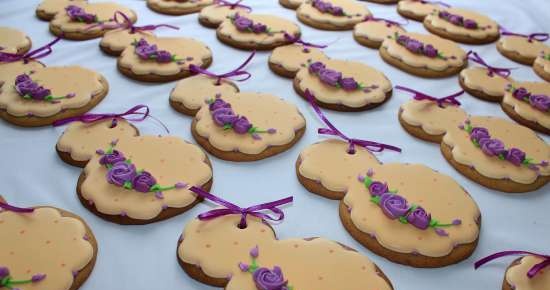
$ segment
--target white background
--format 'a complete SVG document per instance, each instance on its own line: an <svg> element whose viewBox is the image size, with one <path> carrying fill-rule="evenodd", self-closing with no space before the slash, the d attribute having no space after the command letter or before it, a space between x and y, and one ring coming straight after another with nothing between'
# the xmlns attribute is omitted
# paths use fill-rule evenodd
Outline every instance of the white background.
<svg viewBox="0 0 550 290"><path fill-rule="evenodd" d="M470 192L481 208L483 219L479 246L471 258L456 265L438 269L418 269L393 263L368 251L353 239L342 227L338 217L338 203L307 192L298 182L295 176L294 163L300 151L311 143L321 140L315 131L321 124L311 109L293 90L291 80L279 77L269 70L267 64L268 52L259 53L247 69L254 75L249 81L239 84L242 91L256 91L275 94L297 104L307 119L307 130L303 139L287 152L259 162L237 163L223 161L211 156L214 173L213 192L242 206L278 199L292 194L295 198L294 204L286 208L286 221L274 227L280 238L321 236L342 242L357 249L378 264L392 281L395 289L500 289L505 268L512 259L503 259L474 272L473 263L478 259L499 250L529 250L550 253L550 220L548 216L550 201L549 186L529 194L517 195L504 194L477 185L454 170L440 154L438 145L421 141L410 136L400 127L397 118L398 107L411 96L397 91L388 103L371 111L356 113L325 112L335 125L350 136L381 141L403 147L403 153L385 152L378 157L382 162L401 162L422 163L453 177ZM162 222L144 226L122 226L104 221L86 210L76 198L75 187L81 169L62 163L54 149L57 139L64 129L49 127L27 129L0 122L0 193L12 203L21 206L48 205L64 208L81 216L89 223L99 242L99 256L93 273L81 289L136 289L216 289L191 280L179 267L176 260L176 242L185 224L199 213L211 209L211 204L201 204L186 213ZM137 82L124 77L116 70L116 59L102 53L98 47L99 39L85 41L62 41L54 47L54 53L42 61L50 66L77 64L102 73L110 83L110 93L92 112L122 112L136 104L145 104L170 128L172 133L192 141L190 130L191 118L177 113L169 107L168 96L175 83L151 84ZM394 85L403 85L441 96L459 91L457 77L438 80L421 79L395 69L382 61L377 51L359 45L353 40L351 32L330 32L317 30L301 24L304 40L319 43L334 43L325 50L330 57L364 62L383 71ZM222 44L216 38L214 30L203 27L197 22L197 14L182 16L170 16L158 14L148 9L144 1L118 0L138 13L138 25L164 23L180 26L181 30L159 29L157 35L194 37L208 44L213 52L212 71L223 72L238 66L250 52L239 51ZM550 0L500 0L468 1L448 0L450 4L473 9L490 16L509 29L524 33L550 31ZM48 23L38 20L33 14L38 1L0 0L0 25L14 27L24 31L31 37L35 48L50 41L53 37L48 31ZM462 45L465 50L474 49L492 65L517 67L512 76L519 80L541 81L529 67L509 61L497 52L494 44L479 46ZM460 97L464 109L472 114L494 115L508 119L497 104L483 102L468 95ZM275 14L296 22L295 12L284 8L275 0L249 0L244 3L253 6L254 12ZM393 7L364 2L375 16L401 20ZM153 122L146 121L137 124L143 134L158 134L164 131ZM405 29L427 33L421 24L411 21Z"/></svg>

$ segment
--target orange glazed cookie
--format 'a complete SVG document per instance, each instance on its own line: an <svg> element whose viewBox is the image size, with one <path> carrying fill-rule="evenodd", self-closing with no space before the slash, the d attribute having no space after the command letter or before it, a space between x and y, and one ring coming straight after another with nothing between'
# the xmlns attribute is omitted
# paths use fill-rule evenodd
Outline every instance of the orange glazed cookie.
<svg viewBox="0 0 550 290"><path fill-rule="evenodd" d="M36 16L41 19L47 21L52 20L57 13L64 13L64 8L72 4L86 4L88 0L42 0L42 2L37 6L36 11Z"/></svg>
<svg viewBox="0 0 550 290"><path fill-rule="evenodd" d="M274 49L269 58L269 68L278 75L289 78L294 78L300 69L307 66L309 62L323 61L329 58L324 53L321 49L327 47L324 45L317 45L301 41L297 38L295 38L294 43L287 45L278 47Z"/></svg>
<svg viewBox="0 0 550 290"><path fill-rule="evenodd" d="M372 17L367 17L364 21L359 23L355 25L353 35L354 39L359 43L365 46L372 48L378 49L386 38L394 36L397 33L401 33L406 31L403 28L401 23L392 20Z"/></svg>
<svg viewBox="0 0 550 290"><path fill-rule="evenodd" d="M412 0L399 0L397 7L397 12L403 17L417 21L423 21L425 17L431 13L440 6L446 7L450 7L449 5L445 4L440 1L434 1Z"/></svg>
<svg viewBox="0 0 550 290"><path fill-rule="evenodd" d="M30 38L22 32L18 30L8 27L0 27L0 52L3 53L24 54L30 50L32 44Z"/></svg>
<svg viewBox="0 0 550 290"><path fill-rule="evenodd" d="M535 60L534 65L533 63L533 68L537 75L538 75L542 78L548 82L550 82L550 52L546 52L548 53L541 53Z"/></svg>
<svg viewBox="0 0 550 290"><path fill-rule="evenodd" d="M212 28L217 28L222 22L228 18L232 18L237 13L244 15L252 11L252 8L248 6L239 3L240 1L233 3L223 0L215 0L214 4L201 9L198 19L201 24L207 27Z"/></svg>
<svg viewBox="0 0 550 290"><path fill-rule="evenodd" d="M371 15L370 11L362 4L360 2L351 0L305 0L296 11L297 17L302 23L315 28L326 30L351 30L354 26L365 18Z"/></svg>
<svg viewBox="0 0 550 290"><path fill-rule="evenodd" d="M202 9L214 3L214 0L147 0L147 7L156 12L164 14L173 15L184 15L198 12Z"/></svg>
<svg viewBox="0 0 550 290"><path fill-rule="evenodd" d="M296 9L306 0L279 0L279 3L283 6L287 8L295 10Z"/></svg>
<svg viewBox="0 0 550 290"><path fill-rule="evenodd" d="M503 37L501 37L497 43L497 50L504 56L516 62L528 65L532 65L537 57L542 54L550 54L550 46L543 43L549 38L547 33L536 33L528 35L514 33L504 30L502 33Z"/></svg>
<svg viewBox="0 0 550 290"><path fill-rule="evenodd" d="M550 134L550 83L544 82L514 82L507 86L501 105L503 110L511 118L519 123L532 129L546 134Z"/></svg>

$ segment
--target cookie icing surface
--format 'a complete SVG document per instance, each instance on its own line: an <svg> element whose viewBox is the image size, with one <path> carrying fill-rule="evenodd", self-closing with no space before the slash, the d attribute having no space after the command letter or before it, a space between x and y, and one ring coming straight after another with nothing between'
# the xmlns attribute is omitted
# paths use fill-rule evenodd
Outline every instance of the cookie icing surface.
<svg viewBox="0 0 550 290"><path fill-rule="evenodd" d="M71 2L67 5L74 5L83 8L88 13L96 15L98 20L104 22L104 24L115 24L115 22L111 20L115 12L119 11L127 15L132 22L136 22L137 18L136 13L132 10L126 7L113 2L83 3L78 2L76 3ZM90 28L94 23L90 24L76 21L72 21L65 11L63 6L63 10L59 11L50 23L50 26L55 27L64 32L83 33L83 34L96 33L102 30L101 27L94 27Z"/></svg>
<svg viewBox="0 0 550 290"><path fill-rule="evenodd" d="M545 58L541 56L538 56L535 60L534 64L542 67L545 72L550 73L550 60Z"/></svg>
<svg viewBox="0 0 550 290"><path fill-rule="evenodd" d="M471 68L467 68L461 71L460 75L464 83L468 88L480 91L488 95L495 96L503 96L505 91L506 85L513 81L509 78L504 78L496 74L490 75L488 69L480 67L473 67Z"/></svg>
<svg viewBox="0 0 550 290"><path fill-rule="evenodd" d="M212 4L215 0L202 0L186 1L164 0L147 0L147 4L164 9L188 10L191 10L200 7L205 7Z"/></svg>
<svg viewBox="0 0 550 290"><path fill-rule="evenodd" d="M21 31L8 27L0 27L0 52L9 53L17 53L21 50L25 48L30 48L31 43L29 39L26 34Z"/></svg>
<svg viewBox="0 0 550 290"><path fill-rule="evenodd" d="M338 6L341 7L346 15L342 16L336 16L328 13L324 13L320 11L312 5L312 1L307 0L299 6L296 12L297 14L309 19L315 23L326 24L345 27L360 22L366 17L371 15L371 13L364 5L357 1L347 0L326 0L334 6Z"/></svg>
<svg viewBox="0 0 550 290"><path fill-rule="evenodd" d="M499 34L499 25L492 19L486 16L470 10L458 8L446 8L442 7L436 9L430 14L426 16L424 22L436 28L441 29L451 34L465 36L477 39L483 39L495 36ZM476 29L467 29L461 26L456 25L438 16L438 11L446 11L450 13L462 16L466 19L475 20L480 28Z"/></svg>
<svg viewBox="0 0 550 290"><path fill-rule="evenodd" d="M512 286L517 290L542 290L549 289L550 285L550 272L547 270L540 271L537 275L532 278L527 277L527 272L534 266L544 261L542 258L534 256L526 256L520 259L520 263L511 267L507 270L505 279L508 284Z"/></svg>
<svg viewBox="0 0 550 290"><path fill-rule="evenodd" d="M504 95L503 102L505 104L512 106L515 112L523 119L535 122L541 125L546 128L550 128L550 112L544 112L533 107L530 103L520 100L516 99L510 91L506 91ZM550 96L550 84L547 82L521 82L513 84L516 87L524 87L530 92L535 95L543 95Z"/></svg>
<svg viewBox="0 0 550 290"><path fill-rule="evenodd" d="M408 124L414 126L421 127L423 131L431 135L437 135L444 134L448 128L457 126L466 119L467 115L465 111L458 106L446 106L443 108L439 107L436 103L426 100L419 101L413 99L401 105L400 109L401 111L401 118Z"/></svg>
<svg viewBox="0 0 550 290"><path fill-rule="evenodd" d="M518 53L520 55L527 58L535 58L542 53L550 53L550 47L544 43L536 40L529 42L528 38L519 36L509 35L511 36L504 36L499 39L499 43L500 47L506 51Z"/></svg>
<svg viewBox="0 0 550 290"><path fill-rule="evenodd" d="M73 4L83 4L83 5L87 3L87 0L42 0L42 1L37 7L37 11L42 11L47 14L55 14L60 12L63 13L66 6Z"/></svg>
<svg viewBox="0 0 550 290"><path fill-rule="evenodd" d="M288 42L284 36L285 32L291 35L300 35L300 29L298 25L284 18L276 16L264 14L250 14L245 16L250 19L255 23L260 23L265 24L272 33L273 34L263 33L241 32L235 26L230 19L224 20L217 29L217 34L231 39L237 42L260 44L266 45L281 42Z"/></svg>
<svg viewBox="0 0 550 290"><path fill-rule="evenodd" d="M418 0L403 0L398 2L398 10L406 12L409 12L419 16L426 16L432 12L432 11L438 7L438 5L429 3L424 3Z"/></svg>
<svg viewBox="0 0 550 290"><path fill-rule="evenodd" d="M322 50L318 48L308 47L307 48L302 45L298 44L290 44L288 45L282 46L275 48L269 58L269 62L272 64L280 65L284 70L288 71L297 72L298 70L306 65L308 61L323 61L329 58L324 54Z"/></svg>
<svg viewBox="0 0 550 290"><path fill-rule="evenodd" d="M230 6L224 6L214 4L216 5L211 5L204 8L200 11L199 18L207 21L213 24L218 25L228 18L233 16L237 13L248 17L248 9L240 7L231 8Z"/></svg>
<svg viewBox="0 0 550 290"><path fill-rule="evenodd" d="M389 25L383 21L374 21L366 21L356 24L354 28L354 35L356 36L365 38L374 41L381 42L385 40L389 36L393 36L396 32L401 33L405 31L401 26L395 25Z"/></svg>
<svg viewBox="0 0 550 290"><path fill-rule="evenodd" d="M104 34L100 42L100 46L106 47L112 50L117 51L123 51L126 47L130 45L135 41L139 41L139 39L143 38L150 42L154 36L152 32L146 31L137 31L132 33L130 29L118 28L120 29L116 29L108 31Z"/></svg>
<svg viewBox="0 0 550 290"><path fill-rule="evenodd" d="M28 63L24 63L24 61L17 61L15 62L4 63L0 64L0 92L10 89L13 85L17 76L24 73L29 73L32 71L45 67L43 64L37 61L29 61Z"/></svg>
<svg viewBox="0 0 550 290"><path fill-rule="evenodd" d="M205 104L207 100L212 98L219 93L223 96L230 95L238 92L239 90L235 84L226 80L222 80L218 86L217 83L217 79L201 74L186 78L177 82L175 87L170 94L170 100L175 102L182 103L187 109L199 109Z"/></svg>

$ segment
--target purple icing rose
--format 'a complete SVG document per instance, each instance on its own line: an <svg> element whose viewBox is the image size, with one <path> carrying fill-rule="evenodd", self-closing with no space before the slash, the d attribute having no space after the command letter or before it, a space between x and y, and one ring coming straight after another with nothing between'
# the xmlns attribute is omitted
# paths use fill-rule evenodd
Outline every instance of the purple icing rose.
<svg viewBox="0 0 550 290"><path fill-rule="evenodd" d="M251 28L254 33L263 33L267 31L267 26L265 24L259 23L254 23Z"/></svg>
<svg viewBox="0 0 550 290"><path fill-rule="evenodd" d="M450 14L450 13L446 11L443 11L439 12L439 17L446 19L449 18Z"/></svg>
<svg viewBox="0 0 550 290"><path fill-rule="evenodd" d="M157 53L157 46L155 45L150 45L146 43L135 47L135 52L138 56L140 58L145 60L149 59Z"/></svg>
<svg viewBox="0 0 550 290"><path fill-rule="evenodd" d="M329 8L331 14L335 16L343 16L344 14L343 8L338 6L332 6L330 10Z"/></svg>
<svg viewBox="0 0 550 290"><path fill-rule="evenodd" d="M428 228L431 220L431 215L426 212L423 208L419 206L407 215L407 221L414 226L420 229L424 230Z"/></svg>
<svg viewBox="0 0 550 290"><path fill-rule="evenodd" d="M126 159L122 152L115 150L114 149L112 153L105 154L100 158L99 163L103 165L107 165L108 164L112 165L119 162L123 161L127 160Z"/></svg>
<svg viewBox="0 0 550 290"><path fill-rule="evenodd" d="M77 21L87 23L92 23L96 21L96 15L92 14L86 13L84 9L80 7L74 5L70 5L64 8L67 14L72 21Z"/></svg>
<svg viewBox="0 0 550 290"><path fill-rule="evenodd" d="M533 94L529 96L529 101L531 105L532 106L537 109L541 111L545 112L549 111L550 107L550 97L545 95L535 95Z"/></svg>
<svg viewBox="0 0 550 290"><path fill-rule="evenodd" d="M396 41L400 44L402 45L406 45L410 39L411 38L405 35L400 35L398 36Z"/></svg>
<svg viewBox="0 0 550 290"><path fill-rule="evenodd" d="M229 108L231 107L230 104L229 104L220 98L216 98L213 102L209 104L209 110L212 111L216 110L220 108Z"/></svg>
<svg viewBox="0 0 550 290"><path fill-rule="evenodd" d="M161 50L157 52L156 57L157 62L162 63L167 63L172 62L172 57L171 53L165 50Z"/></svg>
<svg viewBox="0 0 550 290"><path fill-rule="evenodd" d="M423 43L417 40L411 39L410 38L406 45L406 48L410 51L417 54L422 52L424 47Z"/></svg>
<svg viewBox="0 0 550 290"><path fill-rule="evenodd" d="M459 15L455 15L451 14L448 18L449 22L456 25L461 25L463 22L463 17Z"/></svg>
<svg viewBox="0 0 550 290"><path fill-rule="evenodd" d="M331 86L337 86L342 77L341 73L334 70L328 69L324 69L320 71L319 72L319 77L322 82Z"/></svg>
<svg viewBox="0 0 550 290"><path fill-rule="evenodd" d="M357 89L359 85L352 76L347 78L342 78L339 83L342 88L347 91L352 91Z"/></svg>
<svg viewBox="0 0 550 290"><path fill-rule="evenodd" d="M268 269L263 267L256 270L253 274L253 279L255 283L258 290L285 290L288 282L284 278L281 268L277 266L274 266L273 270Z"/></svg>
<svg viewBox="0 0 550 290"><path fill-rule="evenodd" d="M526 97L527 99L530 95L530 92L525 88L522 87L515 89L513 93L513 97L517 98L515 99L524 100Z"/></svg>
<svg viewBox="0 0 550 290"><path fill-rule="evenodd" d="M463 23L464 28L469 29L477 29L478 27L478 23L476 21L469 19L465 19Z"/></svg>
<svg viewBox="0 0 550 290"><path fill-rule="evenodd" d="M123 186L127 182L132 182L136 175L136 169L134 165L126 162L119 162L114 164L112 168L107 172L107 178L108 182L119 186Z"/></svg>
<svg viewBox="0 0 550 290"><path fill-rule="evenodd" d="M143 171L133 178L132 183L133 189L134 189L140 192L144 192L145 193L150 191L151 187L155 185L157 182L155 178L148 172L147 171Z"/></svg>
<svg viewBox="0 0 550 290"><path fill-rule="evenodd" d="M9 276L10 274L10 272L8 268L6 267L0 267L0 280L1 280Z"/></svg>
<svg viewBox="0 0 550 290"><path fill-rule="evenodd" d="M396 219L405 215L409 211L409 207L406 200L402 197L398 195L390 193L385 193L381 195L380 205L381 209L388 218L392 219Z"/></svg>
<svg viewBox="0 0 550 290"><path fill-rule="evenodd" d="M245 116L240 116L233 124L233 130L238 134L247 134L251 127L252 129L252 125Z"/></svg>
<svg viewBox="0 0 550 290"><path fill-rule="evenodd" d="M312 3L313 7L314 7L321 12L325 13L326 11L327 13L332 6L331 3L322 1L320 0L314 0Z"/></svg>
<svg viewBox="0 0 550 290"><path fill-rule="evenodd" d="M218 109L213 111L212 114L213 119L216 124L220 126L231 125L236 121L238 117L233 111L231 108L220 108Z"/></svg>
<svg viewBox="0 0 550 290"><path fill-rule="evenodd" d="M23 83L24 82L31 81L32 83L32 80L29 75L25 74L21 74L16 77L15 84Z"/></svg>
<svg viewBox="0 0 550 290"><path fill-rule="evenodd" d="M40 100L44 100L46 97L51 95L51 91L50 90L43 87L44 86L39 86L30 92L29 94L33 99Z"/></svg>
<svg viewBox="0 0 550 290"><path fill-rule="evenodd" d="M238 14L236 14L233 22L238 31L247 31L252 28L253 23L254 22L250 19L242 16Z"/></svg>
<svg viewBox="0 0 550 290"><path fill-rule="evenodd" d="M424 55L431 58L434 58L438 56L438 50L430 44L427 44L424 48Z"/></svg>
<svg viewBox="0 0 550 290"><path fill-rule="evenodd" d="M522 150L515 148L511 148L513 149L508 150L505 157L507 161L508 161L517 166L520 166L525 159L526 155Z"/></svg>
<svg viewBox="0 0 550 290"><path fill-rule="evenodd" d="M479 143L482 151L486 154L490 156L497 156L505 152L505 148L503 142L497 139L483 138L479 140Z"/></svg>
<svg viewBox="0 0 550 290"><path fill-rule="evenodd" d="M376 196L380 196L388 192L388 187L386 183L384 183L377 181L373 181L369 186L369 188L368 188L371 195Z"/></svg>
<svg viewBox="0 0 550 290"><path fill-rule="evenodd" d="M309 65L309 72L313 73L317 73L324 69L325 69L325 65L321 62L317 61L318 62L314 62Z"/></svg>
<svg viewBox="0 0 550 290"><path fill-rule="evenodd" d="M471 140L479 143L479 140L483 138L490 138L490 136L488 130L485 128L479 127L476 127L472 128L470 135Z"/></svg>

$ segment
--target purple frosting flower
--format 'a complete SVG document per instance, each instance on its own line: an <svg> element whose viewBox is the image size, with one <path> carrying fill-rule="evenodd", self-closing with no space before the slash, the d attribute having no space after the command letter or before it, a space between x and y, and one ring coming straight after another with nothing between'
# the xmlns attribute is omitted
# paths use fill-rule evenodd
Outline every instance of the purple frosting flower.
<svg viewBox="0 0 550 290"><path fill-rule="evenodd" d="M325 65L321 62L317 61L318 62L314 62L309 65L309 72L313 73L317 73L324 69L325 69Z"/></svg>
<svg viewBox="0 0 550 290"><path fill-rule="evenodd" d="M522 100L529 97L530 96L530 92L525 88L521 87L514 90L512 95L517 99Z"/></svg>
<svg viewBox="0 0 550 290"><path fill-rule="evenodd" d="M6 267L0 267L0 280L2 280L4 278L9 276L10 274L10 272L8 268Z"/></svg>
<svg viewBox="0 0 550 290"><path fill-rule="evenodd" d="M161 50L157 52L156 57L157 62L162 63L167 63L172 62L172 57L171 53L165 50Z"/></svg>
<svg viewBox="0 0 550 290"><path fill-rule="evenodd" d="M231 108L220 108L218 109L217 109L212 112L212 116L215 123L220 126L231 125L238 119L238 117L233 111Z"/></svg>
<svg viewBox="0 0 550 290"><path fill-rule="evenodd" d="M330 10L330 13L335 16L343 16L344 14L343 8L339 6L332 6Z"/></svg>
<svg viewBox="0 0 550 290"><path fill-rule="evenodd" d="M381 195L380 205L381 209L388 218L392 219L396 219L405 215L409 211L409 207L407 203L406 199L398 195L390 193L385 193Z"/></svg>
<svg viewBox="0 0 550 290"><path fill-rule="evenodd" d="M142 171L132 179L132 188L140 192L144 192L145 193L150 191L151 187L155 185L157 182L155 178L148 172L146 171Z"/></svg>
<svg viewBox="0 0 550 290"><path fill-rule="evenodd" d="M25 74L21 74L16 77L15 82L15 88L20 96L28 96L33 99L40 100L44 100L47 96L51 95L51 91L39 85L31 79L29 75Z"/></svg>
<svg viewBox="0 0 550 290"><path fill-rule="evenodd" d="M242 16L237 13L234 17L234 21L233 22L238 31L247 31L252 28L253 22L251 19Z"/></svg>
<svg viewBox="0 0 550 290"><path fill-rule="evenodd" d="M430 44L429 44L424 47L424 55L431 58L434 58L438 56L438 50Z"/></svg>
<svg viewBox="0 0 550 290"><path fill-rule="evenodd" d="M483 138L490 138L490 136L488 130L485 128L479 127L476 127L472 128L470 135L471 140L479 143L479 140Z"/></svg>
<svg viewBox="0 0 550 290"><path fill-rule="evenodd" d="M16 77L15 84L24 83L22 82L32 81L32 80L29 75L25 74L21 74Z"/></svg>
<svg viewBox="0 0 550 290"><path fill-rule="evenodd" d="M448 17L448 21L452 23L453 24L457 25L461 25L463 22L463 17L459 15L455 15L452 14Z"/></svg>
<svg viewBox="0 0 550 290"><path fill-rule="evenodd" d="M515 148L511 148L511 149L507 151L506 156L505 155L506 160L512 163L517 166L520 166L525 159L526 155L522 150Z"/></svg>
<svg viewBox="0 0 550 290"><path fill-rule="evenodd" d="M319 72L319 77L322 82L331 86L337 86L342 77L342 73L329 69L324 69L320 71Z"/></svg>
<svg viewBox="0 0 550 290"><path fill-rule="evenodd" d="M400 35L398 36L396 41L400 44L402 45L406 45L410 39L411 38L405 35Z"/></svg>
<svg viewBox="0 0 550 290"><path fill-rule="evenodd" d="M351 91L356 90L359 86L359 85L352 76L347 78L342 78L339 83L342 88L347 91Z"/></svg>
<svg viewBox="0 0 550 290"><path fill-rule="evenodd" d="M105 165L110 164L110 165L123 161L127 160L126 159L122 152L115 150L114 149L112 153L105 154L100 158L99 163L103 165Z"/></svg>
<svg viewBox="0 0 550 290"><path fill-rule="evenodd" d="M86 13L84 9L80 7L74 5L70 5L64 8L67 14L72 21L77 21L87 23L92 23L96 21L96 15L92 14Z"/></svg>
<svg viewBox="0 0 550 290"><path fill-rule="evenodd" d="M213 102L209 104L209 109L210 111L214 111L220 108L229 108L231 107L229 103L226 102L220 98L216 98Z"/></svg>
<svg viewBox="0 0 550 290"><path fill-rule="evenodd" d="M345 15L345 14L342 7L338 6L334 6L332 3L323 1L321 0L315 0L313 1L312 2L312 6L316 8L319 11L323 13L328 13L335 16L341 16Z"/></svg>
<svg viewBox="0 0 550 290"><path fill-rule="evenodd" d="M407 216L407 221L414 226L420 229L424 230L428 228L431 220L431 215L426 212L423 208L419 206L419 207L415 208L414 211L410 212Z"/></svg>
<svg viewBox="0 0 550 290"><path fill-rule="evenodd" d="M134 165L126 162L117 162L107 173L107 180L111 183L119 186L123 186L127 182L132 182L136 175L136 169Z"/></svg>
<svg viewBox="0 0 550 290"><path fill-rule="evenodd" d="M245 116L240 116L233 124L233 130L238 134L246 134L252 127L252 125Z"/></svg>
<svg viewBox="0 0 550 290"><path fill-rule="evenodd" d="M529 101L531 105L532 106L537 109L541 111L545 112L549 111L550 107L550 97L545 95L535 95L533 94L529 96Z"/></svg>
<svg viewBox="0 0 550 290"><path fill-rule="evenodd" d="M464 28L469 29L476 29L478 28L478 24L475 20L467 19L463 21L463 24Z"/></svg>
<svg viewBox="0 0 550 290"><path fill-rule="evenodd" d="M422 53L424 47L423 43L417 40L413 39L409 39L409 40L406 45L406 48L410 51L417 54Z"/></svg>
<svg viewBox="0 0 550 290"><path fill-rule="evenodd" d="M253 279L255 283L258 290L285 290L286 286L288 282L284 278L281 268L277 266L274 266L273 270L268 269L263 267L256 270L253 274Z"/></svg>
<svg viewBox="0 0 550 290"><path fill-rule="evenodd" d="M156 45L150 45L146 42L143 44L139 45L139 41L137 46L136 44L135 52L140 58L145 60L149 59L156 54L158 49Z"/></svg>
<svg viewBox="0 0 550 290"><path fill-rule="evenodd" d="M254 23L251 28L253 33L263 33L267 31L267 26L265 24L259 23Z"/></svg>
<svg viewBox="0 0 550 290"><path fill-rule="evenodd" d="M388 192L388 187L386 183L384 183L377 181L373 181L369 186L369 188L368 188L371 195L376 196L380 196Z"/></svg>
<svg viewBox="0 0 550 290"><path fill-rule="evenodd" d="M505 148L503 142L497 139L483 138L479 140L479 143L482 151L486 154L490 156L497 156L505 152Z"/></svg>

